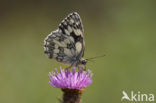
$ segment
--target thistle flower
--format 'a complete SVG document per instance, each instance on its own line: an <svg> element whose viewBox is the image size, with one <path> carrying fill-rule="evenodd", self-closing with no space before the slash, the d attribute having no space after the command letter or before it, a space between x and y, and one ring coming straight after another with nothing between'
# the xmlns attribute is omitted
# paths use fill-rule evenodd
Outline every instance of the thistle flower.
<svg viewBox="0 0 156 103"><path fill-rule="evenodd" d="M55 88L70 89L77 89L79 90L90 85L92 82L91 78L92 76L91 72L89 70L88 72L84 71L81 68L77 73L74 66L72 69L72 71L69 71L69 69L64 69L64 70L60 68L60 73L57 72L57 69L55 73L51 73L50 71L49 75L50 79L49 84Z"/></svg>
<svg viewBox="0 0 156 103"><path fill-rule="evenodd" d="M89 71L83 71L83 69L81 69L77 71L75 67L73 67L71 71L68 69L61 69L61 67L58 73L57 69L55 73L50 72L49 75L50 79L49 84L55 88L61 88L64 93L63 96L63 103L80 103L80 99L81 95L83 92L85 87L89 86L92 82L92 75L91 71L87 70Z"/></svg>

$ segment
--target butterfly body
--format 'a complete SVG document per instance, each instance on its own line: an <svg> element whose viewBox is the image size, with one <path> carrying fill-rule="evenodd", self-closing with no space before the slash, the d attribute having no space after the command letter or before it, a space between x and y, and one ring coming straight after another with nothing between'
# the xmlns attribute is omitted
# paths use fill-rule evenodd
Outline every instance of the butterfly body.
<svg viewBox="0 0 156 103"><path fill-rule="evenodd" d="M76 67L81 65L85 65L87 62L88 61L82 58L84 54L85 44L83 34L83 28L81 20L79 14L75 12L70 14L69 14L60 24L58 29L52 32L45 38L44 43L44 50L45 54L47 54L50 59L54 59L59 62L63 63L68 64L71 66L76 66Z"/></svg>

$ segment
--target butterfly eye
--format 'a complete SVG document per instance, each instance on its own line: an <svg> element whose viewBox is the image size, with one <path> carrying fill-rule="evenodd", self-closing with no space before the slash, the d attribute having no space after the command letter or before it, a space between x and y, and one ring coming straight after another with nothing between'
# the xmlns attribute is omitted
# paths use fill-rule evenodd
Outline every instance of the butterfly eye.
<svg viewBox="0 0 156 103"><path fill-rule="evenodd" d="M83 60L82 59L81 64L85 65L87 62L87 60Z"/></svg>

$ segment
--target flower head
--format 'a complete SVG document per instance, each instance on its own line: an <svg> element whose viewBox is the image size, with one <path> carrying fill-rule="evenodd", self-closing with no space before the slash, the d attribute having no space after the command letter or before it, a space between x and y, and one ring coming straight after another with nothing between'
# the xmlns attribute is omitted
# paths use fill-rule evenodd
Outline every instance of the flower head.
<svg viewBox="0 0 156 103"><path fill-rule="evenodd" d="M58 73L56 69L56 72L54 73L50 72L49 75L50 79L49 84L55 88L68 89L77 89L79 90L90 85L92 82L92 75L91 71L87 70L89 71L83 71L83 69L81 69L78 71L77 72L75 67L73 67L71 71L68 69L61 69L61 67Z"/></svg>

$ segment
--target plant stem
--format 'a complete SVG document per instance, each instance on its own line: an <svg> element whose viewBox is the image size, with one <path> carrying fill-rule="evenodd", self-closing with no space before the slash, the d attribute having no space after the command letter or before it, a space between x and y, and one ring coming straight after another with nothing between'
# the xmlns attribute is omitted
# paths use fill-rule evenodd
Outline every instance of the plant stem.
<svg viewBox="0 0 156 103"><path fill-rule="evenodd" d="M62 89L63 93L63 97L62 100L63 98L63 103L81 103L81 96L84 90L84 88L80 89L82 90L70 89Z"/></svg>

